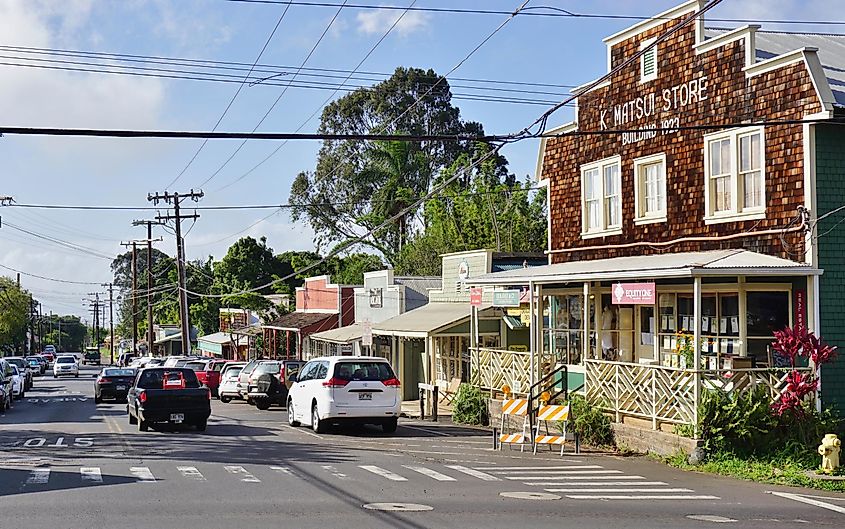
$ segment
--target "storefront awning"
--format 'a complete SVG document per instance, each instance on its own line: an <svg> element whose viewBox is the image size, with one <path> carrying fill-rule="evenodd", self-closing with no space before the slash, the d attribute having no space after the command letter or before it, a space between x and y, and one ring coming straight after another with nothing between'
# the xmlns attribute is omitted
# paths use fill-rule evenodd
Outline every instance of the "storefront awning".
<svg viewBox="0 0 845 529"><path fill-rule="evenodd" d="M333 313L325 313L303 312L296 311L283 315L279 318L263 326L263 328L277 330L298 332L305 328L322 323L332 318L337 321L337 314Z"/></svg>
<svg viewBox="0 0 845 529"><path fill-rule="evenodd" d="M454 325L470 318L471 306L466 302L433 302L373 325L372 332L377 335L423 338L442 328ZM480 310L490 307L490 304L485 304Z"/></svg>
<svg viewBox="0 0 845 529"><path fill-rule="evenodd" d="M351 325L312 334L309 336L313 340L342 344L348 344L362 339L362 327L360 323L355 323Z"/></svg>
<svg viewBox="0 0 845 529"><path fill-rule="evenodd" d="M639 279L682 278L725 276L796 276L821 275L822 271L805 264L746 250L733 249L698 252L673 253L594 260L585 260L512 270L480 276L468 281L474 285L527 285L529 281L537 284L550 283Z"/></svg>

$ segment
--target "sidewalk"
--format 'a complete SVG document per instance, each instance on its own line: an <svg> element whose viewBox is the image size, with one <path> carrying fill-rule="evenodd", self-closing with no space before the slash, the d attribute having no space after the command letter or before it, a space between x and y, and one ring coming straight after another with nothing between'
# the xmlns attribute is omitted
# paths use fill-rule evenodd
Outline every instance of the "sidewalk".
<svg viewBox="0 0 845 529"><path fill-rule="evenodd" d="M420 400L403 401L401 405L401 417L420 419ZM452 414L452 408L441 400L438 404L438 420L448 421L451 422ZM427 404L426 419L431 419L430 405Z"/></svg>

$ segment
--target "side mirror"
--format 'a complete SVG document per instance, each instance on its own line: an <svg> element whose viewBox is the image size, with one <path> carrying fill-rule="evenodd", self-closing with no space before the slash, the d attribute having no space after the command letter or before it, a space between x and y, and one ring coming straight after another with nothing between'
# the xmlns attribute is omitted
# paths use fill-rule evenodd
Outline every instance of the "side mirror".
<svg viewBox="0 0 845 529"><path fill-rule="evenodd" d="M297 372L296 372L289 375L288 380L291 382L297 382L299 373Z"/></svg>

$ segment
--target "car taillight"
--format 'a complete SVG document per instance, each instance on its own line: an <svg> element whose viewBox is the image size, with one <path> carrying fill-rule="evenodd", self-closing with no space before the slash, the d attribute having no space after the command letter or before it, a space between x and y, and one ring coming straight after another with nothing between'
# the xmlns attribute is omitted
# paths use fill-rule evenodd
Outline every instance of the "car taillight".
<svg viewBox="0 0 845 529"><path fill-rule="evenodd" d="M112 381L108 378L102 378L98 380L98 384L104 384L109 383Z"/></svg>
<svg viewBox="0 0 845 529"><path fill-rule="evenodd" d="M392 378L385 380L382 382L385 386L392 387L400 387L401 383L400 384L400 380L395 377L392 377Z"/></svg>
<svg viewBox="0 0 845 529"><path fill-rule="evenodd" d="M146 393L142 391L139 396L139 399L141 403L145 403L147 399Z"/></svg>
<svg viewBox="0 0 845 529"><path fill-rule="evenodd" d="M321 383L323 387L336 388L341 388L347 385L349 381L341 379L336 377L333 377Z"/></svg>

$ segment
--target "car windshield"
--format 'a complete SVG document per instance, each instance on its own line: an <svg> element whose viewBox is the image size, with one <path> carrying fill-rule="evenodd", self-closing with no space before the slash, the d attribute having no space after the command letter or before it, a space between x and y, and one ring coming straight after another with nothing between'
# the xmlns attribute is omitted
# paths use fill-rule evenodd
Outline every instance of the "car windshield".
<svg viewBox="0 0 845 529"><path fill-rule="evenodd" d="M267 363L258 365L254 371L254 375L258 375L266 373L273 374L280 374L280 363L273 363Z"/></svg>
<svg viewBox="0 0 845 529"><path fill-rule="evenodd" d="M225 362L216 362L211 364L211 371L215 371L219 372L222 371L226 364Z"/></svg>
<svg viewBox="0 0 845 529"><path fill-rule="evenodd" d="M59 357L56 361L56 363L61 363L59 364L68 363L75 363L75 358L71 357Z"/></svg>
<svg viewBox="0 0 845 529"><path fill-rule="evenodd" d="M8 359L9 363L13 365L14 366L21 367L25 367L26 363L23 359L17 358L11 358L13 359Z"/></svg>
<svg viewBox="0 0 845 529"><path fill-rule="evenodd" d="M142 389L162 389L165 375L170 379L180 376L184 377L185 384L185 388L199 388L200 384L194 372L189 369L156 369L144 370L140 376L137 386Z"/></svg>
<svg viewBox="0 0 845 529"><path fill-rule="evenodd" d="M239 375L243 368L242 366L238 367L232 367L228 368L222 372L221 376L224 377L236 377Z"/></svg>
<svg viewBox="0 0 845 529"><path fill-rule="evenodd" d="M13 376L18 376L19 374L18 368L16 365L12 364L11 363L12 372Z"/></svg>
<svg viewBox="0 0 845 529"><path fill-rule="evenodd" d="M112 376L116 377L127 376L135 376L135 370L131 369L107 369L103 371L103 376Z"/></svg>
<svg viewBox="0 0 845 529"><path fill-rule="evenodd" d="M207 364L204 362L195 361L197 362L189 362L185 363L184 367L196 371L204 371L206 368Z"/></svg>
<svg viewBox="0 0 845 529"><path fill-rule="evenodd" d="M387 362L369 361L352 362L344 361L336 364L334 373L334 377L347 381L384 381L394 377L393 371Z"/></svg>

